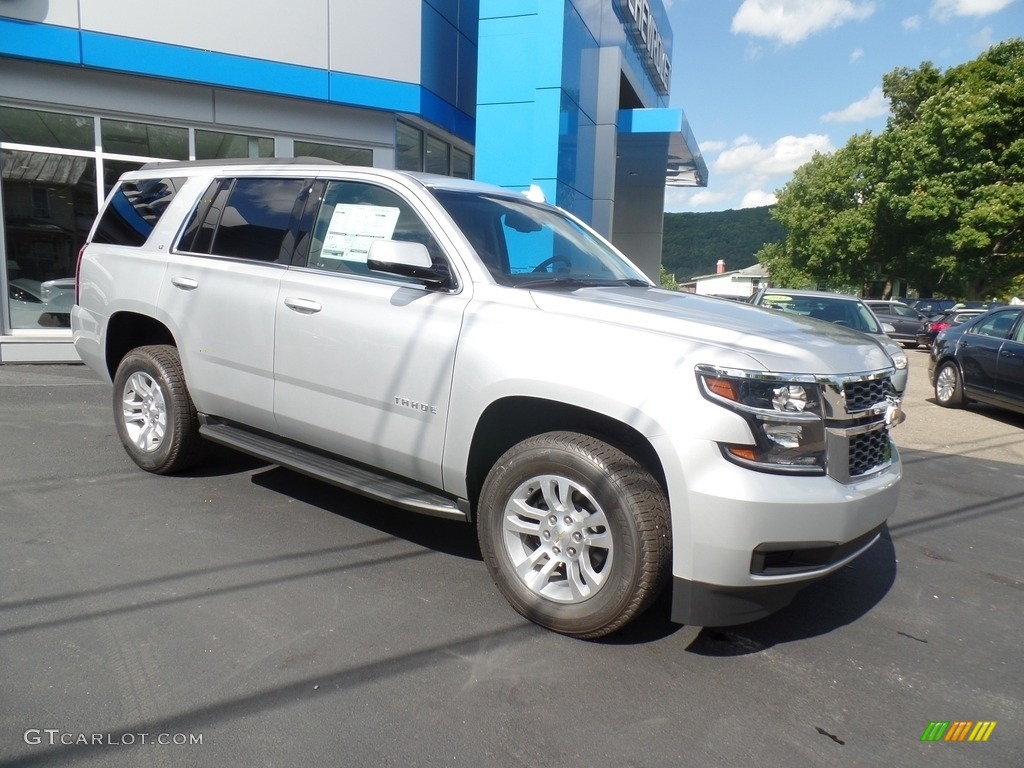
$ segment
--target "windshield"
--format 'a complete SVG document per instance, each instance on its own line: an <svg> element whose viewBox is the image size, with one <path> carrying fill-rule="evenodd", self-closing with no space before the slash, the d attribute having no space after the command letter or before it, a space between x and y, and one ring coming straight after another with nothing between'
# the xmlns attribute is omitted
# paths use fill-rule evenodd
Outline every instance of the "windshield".
<svg viewBox="0 0 1024 768"><path fill-rule="evenodd" d="M450 190L432 189L433 194L460 228L496 281L504 285L533 288L614 285L651 285L649 280L591 232L557 209L521 198Z"/></svg>
<svg viewBox="0 0 1024 768"><path fill-rule="evenodd" d="M882 335L882 330L875 316L866 305L856 299L850 298L767 293L762 297L761 304L766 307L804 315L863 332Z"/></svg>

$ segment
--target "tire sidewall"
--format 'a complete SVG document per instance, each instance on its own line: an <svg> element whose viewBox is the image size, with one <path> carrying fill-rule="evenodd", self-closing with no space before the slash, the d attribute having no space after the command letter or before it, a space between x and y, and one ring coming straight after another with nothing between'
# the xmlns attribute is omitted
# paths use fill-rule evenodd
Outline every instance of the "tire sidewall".
<svg viewBox="0 0 1024 768"><path fill-rule="evenodd" d="M127 453L139 467L152 472L161 472L168 466L171 454L179 437L180 426L180 417L174 396L174 385L165 366L152 353L154 348L138 348L124 357L118 367L113 384L113 401L116 431ZM130 377L137 372L147 373L158 385L164 400L166 411L166 429L163 440L155 451L147 452L140 450L129 437L124 421L123 410L123 401L125 386Z"/></svg>
<svg viewBox="0 0 1024 768"><path fill-rule="evenodd" d="M963 381L962 376L956 363L951 360L947 360L940 365L937 370L935 376L935 396L939 404L945 407L956 407L963 403ZM947 399L943 400L939 393L939 383L943 374L947 369L952 372L954 380L954 385L952 391Z"/></svg>
<svg viewBox="0 0 1024 768"><path fill-rule="evenodd" d="M539 624L569 634L596 634L616 620L632 601L642 575L641 542L627 494L602 462L583 453L565 448L535 446L517 453L511 451L499 460L497 467L484 484L478 506L481 548L492 577L505 597L519 613ZM577 603L560 603L537 594L528 588L517 575L504 541L503 519L509 498L524 482L541 475L560 475L588 490L605 514L613 543L613 556L607 581L596 594Z"/></svg>

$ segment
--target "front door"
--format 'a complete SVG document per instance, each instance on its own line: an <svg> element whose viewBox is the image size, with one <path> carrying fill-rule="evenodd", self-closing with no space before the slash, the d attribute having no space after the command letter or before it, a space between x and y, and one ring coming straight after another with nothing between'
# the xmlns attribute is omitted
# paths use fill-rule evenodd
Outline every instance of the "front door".
<svg viewBox="0 0 1024 768"><path fill-rule="evenodd" d="M307 259L284 274L277 304L275 338L275 414L281 435L437 487L441 487L441 460L456 349L469 292L468 287L431 291L417 281L371 272L366 264L368 245L375 238L418 241L426 245L435 262L446 258L413 205L394 190L357 180L327 182L311 235Z"/></svg>

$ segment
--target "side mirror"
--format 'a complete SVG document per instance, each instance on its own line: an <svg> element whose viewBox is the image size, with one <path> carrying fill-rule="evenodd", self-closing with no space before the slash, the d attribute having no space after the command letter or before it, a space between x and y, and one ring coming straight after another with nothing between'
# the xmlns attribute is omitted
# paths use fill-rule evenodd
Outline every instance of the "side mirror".
<svg viewBox="0 0 1024 768"><path fill-rule="evenodd" d="M882 322L881 324L883 332L888 335L895 333L895 328L891 323Z"/></svg>
<svg viewBox="0 0 1024 768"><path fill-rule="evenodd" d="M416 242L376 239L370 245L367 258L367 265L370 270L419 280L434 288L444 286L450 281L447 269L438 269L433 263L425 245Z"/></svg>

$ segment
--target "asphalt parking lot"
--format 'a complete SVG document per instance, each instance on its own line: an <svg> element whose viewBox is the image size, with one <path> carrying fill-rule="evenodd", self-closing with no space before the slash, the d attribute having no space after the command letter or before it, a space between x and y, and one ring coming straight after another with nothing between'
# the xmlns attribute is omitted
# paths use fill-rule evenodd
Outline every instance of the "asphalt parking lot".
<svg viewBox="0 0 1024 768"><path fill-rule="evenodd" d="M1024 418L978 407L954 413L929 402L925 352L912 350L906 421L895 433L906 466L902 497L886 538L853 565L803 591L789 608L751 625L698 631L668 623L666 600L621 634L603 642L574 641L539 629L514 614L490 583L469 526L406 514L229 452L201 470L177 477L155 477L135 468L116 441L108 388L81 366L0 367L0 766L291 766L300 765L427 766L1019 766L1024 749L1024 614ZM987 742L922 742L922 735L932 721L996 721Z"/></svg>

